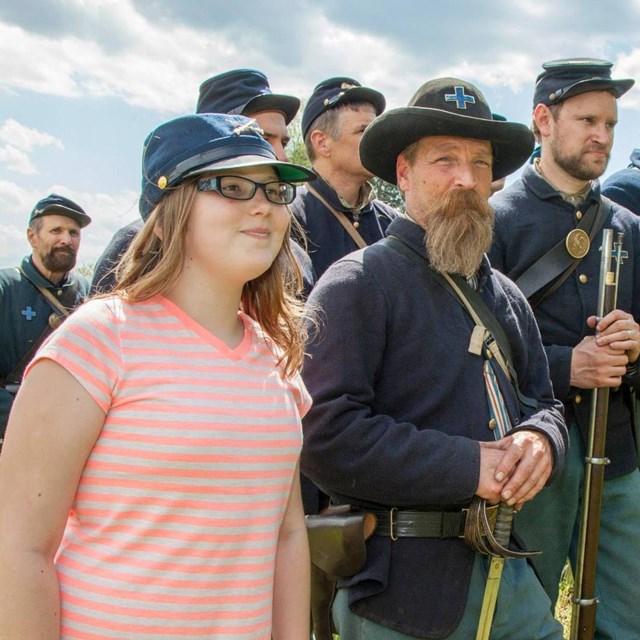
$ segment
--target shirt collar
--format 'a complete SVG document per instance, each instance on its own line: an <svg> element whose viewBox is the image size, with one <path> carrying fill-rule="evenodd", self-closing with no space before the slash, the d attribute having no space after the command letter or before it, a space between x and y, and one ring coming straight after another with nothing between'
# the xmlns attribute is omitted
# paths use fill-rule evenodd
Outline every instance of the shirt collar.
<svg viewBox="0 0 640 640"><path fill-rule="evenodd" d="M360 190L358 201L354 207L349 206L337 193L333 187L315 171L314 172L318 178L311 183L312 188L318 192L322 197L326 199L329 204L338 210L347 213L358 213L370 203L373 199L373 188L369 182L364 183Z"/></svg>
<svg viewBox="0 0 640 640"><path fill-rule="evenodd" d="M542 176L537 172L532 163L528 163L524 168L522 174L522 179L526 187L534 193L539 199L544 200L563 199L562 194ZM600 199L600 184L598 180L591 181L591 187L585 198L585 202L598 202Z"/></svg>

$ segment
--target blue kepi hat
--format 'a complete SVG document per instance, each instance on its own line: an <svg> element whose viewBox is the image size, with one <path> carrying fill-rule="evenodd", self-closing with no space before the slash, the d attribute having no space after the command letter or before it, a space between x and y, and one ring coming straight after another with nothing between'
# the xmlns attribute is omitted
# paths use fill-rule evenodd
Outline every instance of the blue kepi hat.
<svg viewBox="0 0 640 640"><path fill-rule="evenodd" d="M140 214L145 221L152 211L169 189L178 185L186 179L195 175L222 169L234 169L257 166L272 166L281 180L291 182L309 181L315 178L314 174L302 166L277 160L272 147L262 136L262 132L254 120L238 115L206 113L183 116L164 123L150 133L145 142L142 160L142 190L139 203Z"/></svg>

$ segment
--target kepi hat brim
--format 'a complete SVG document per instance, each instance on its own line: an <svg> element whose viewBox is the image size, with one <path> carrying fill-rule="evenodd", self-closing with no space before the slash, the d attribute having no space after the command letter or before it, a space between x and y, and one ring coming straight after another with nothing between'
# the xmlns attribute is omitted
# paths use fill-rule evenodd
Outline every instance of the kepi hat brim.
<svg viewBox="0 0 640 640"><path fill-rule="evenodd" d="M524 164L530 155L534 145L534 137L530 130L523 124L493 119L491 111L482 93L468 82L454 78L442 78L425 83L416 93L408 106L390 110L375 119L366 129L360 144L360 156L363 166L377 176L396 185L396 158L409 146L425 137L436 136L452 136L490 141L494 149L493 180L507 176Z"/></svg>

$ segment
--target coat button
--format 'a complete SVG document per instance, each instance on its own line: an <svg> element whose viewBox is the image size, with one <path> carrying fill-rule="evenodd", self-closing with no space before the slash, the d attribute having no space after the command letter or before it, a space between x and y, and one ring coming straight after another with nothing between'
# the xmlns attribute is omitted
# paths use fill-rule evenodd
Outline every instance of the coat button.
<svg viewBox="0 0 640 640"><path fill-rule="evenodd" d="M577 211L576 214L576 218L579 220L581 220L583 216L583 215L581 211Z"/></svg>
<svg viewBox="0 0 640 640"><path fill-rule="evenodd" d="M579 394L575 396L574 400L575 404L580 404L582 400L581 394L580 396Z"/></svg>
<svg viewBox="0 0 640 640"><path fill-rule="evenodd" d="M493 430L496 428L497 424L495 419L493 418L489 421L488 425L491 430Z"/></svg>
<svg viewBox="0 0 640 640"><path fill-rule="evenodd" d="M582 284L586 284L588 281L588 277L584 274L580 274L579 276L579 280Z"/></svg>

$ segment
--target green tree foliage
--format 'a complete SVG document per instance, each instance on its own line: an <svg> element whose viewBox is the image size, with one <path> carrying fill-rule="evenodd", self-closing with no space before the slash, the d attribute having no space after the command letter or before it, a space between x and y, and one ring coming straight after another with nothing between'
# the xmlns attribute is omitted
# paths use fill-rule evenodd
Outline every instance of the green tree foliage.
<svg viewBox="0 0 640 640"><path fill-rule="evenodd" d="M290 141L287 146L286 150L289 161L306 167L311 169L311 164L307 156L301 130L301 110L288 127L288 131L290 136Z"/></svg>
<svg viewBox="0 0 640 640"><path fill-rule="evenodd" d="M403 214L405 211L405 204L401 193L397 187L377 177L372 180L372 184L374 189L375 197Z"/></svg>

